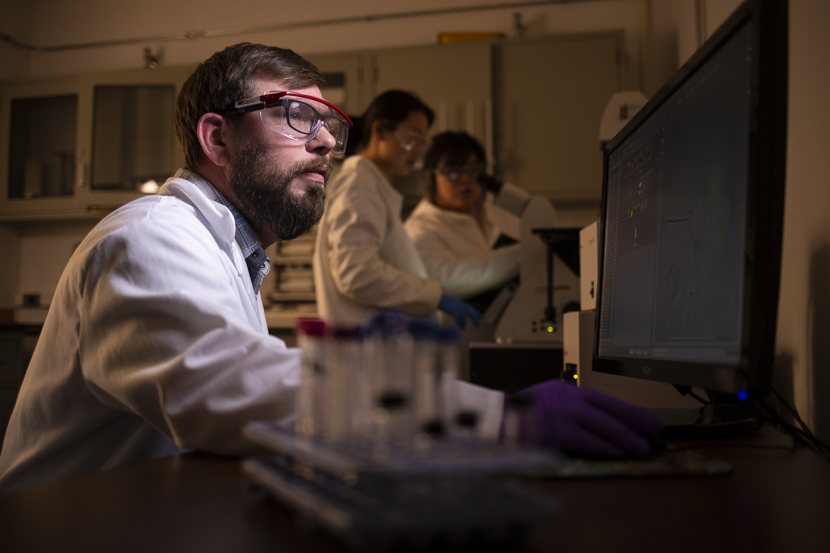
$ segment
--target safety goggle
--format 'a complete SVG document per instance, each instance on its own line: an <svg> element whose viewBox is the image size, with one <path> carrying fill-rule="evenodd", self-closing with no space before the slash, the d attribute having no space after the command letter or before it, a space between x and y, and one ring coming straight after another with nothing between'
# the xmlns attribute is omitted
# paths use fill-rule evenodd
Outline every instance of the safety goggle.
<svg viewBox="0 0 830 553"><path fill-rule="evenodd" d="M406 133L406 137L403 137L399 134L395 134L403 150L410 153L413 149L424 150L426 149L428 142L427 138L422 136L410 133Z"/></svg>
<svg viewBox="0 0 830 553"><path fill-rule="evenodd" d="M221 109L220 114L241 114L258 111L264 125L284 136L298 141L307 142L315 138L323 124L335 140L335 145L330 152L337 156L345 154L349 128L354 125L348 116L336 106L320 98L300 93L288 91L266 91L263 95L238 101Z"/></svg>
<svg viewBox="0 0 830 553"><path fill-rule="evenodd" d="M448 166L434 169L435 173L446 177L453 181L458 181L462 176L475 177L486 169L484 163L477 163L475 164L471 164L460 166Z"/></svg>

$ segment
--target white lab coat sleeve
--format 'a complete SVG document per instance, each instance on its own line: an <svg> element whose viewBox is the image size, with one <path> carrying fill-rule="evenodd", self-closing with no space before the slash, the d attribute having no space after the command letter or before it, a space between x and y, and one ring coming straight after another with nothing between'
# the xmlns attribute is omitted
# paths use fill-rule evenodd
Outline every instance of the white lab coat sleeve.
<svg viewBox="0 0 830 553"><path fill-rule="evenodd" d="M291 419L294 413L296 391L299 385L299 351L253 327L245 317L239 302L251 300L236 293L239 275L235 267L204 226L168 219L163 222L149 218L108 235L96 245L82 281L79 353L85 383L98 400L112 408L139 415L182 448L194 448L221 454L240 455L254 450L239 432L246 421L257 419Z"/></svg>
<svg viewBox="0 0 830 553"><path fill-rule="evenodd" d="M440 283L445 293L463 298L467 298L502 285L519 274L521 246L517 244L493 250L473 251L460 257L448 247L446 241L453 240L453 236L447 236L443 229L434 226L420 217L417 221L407 221L406 229L416 246L429 275Z"/></svg>
<svg viewBox="0 0 830 553"><path fill-rule="evenodd" d="M470 254L460 258L445 257L437 245L431 250L425 245L423 250L419 247L424 263L430 276L440 282L445 292L463 298L467 298L502 285L518 275L521 250L521 246L517 244L483 253Z"/></svg>
<svg viewBox="0 0 830 553"><path fill-rule="evenodd" d="M441 295L441 288L438 282L397 268L381 259L380 250L386 240L387 218L396 214L390 214L388 205L380 195L366 193L358 187L350 186L334 197L328 208L327 221L327 242L330 268L335 286L340 293L358 303L372 308L397 309L416 314L428 314L436 311Z"/></svg>

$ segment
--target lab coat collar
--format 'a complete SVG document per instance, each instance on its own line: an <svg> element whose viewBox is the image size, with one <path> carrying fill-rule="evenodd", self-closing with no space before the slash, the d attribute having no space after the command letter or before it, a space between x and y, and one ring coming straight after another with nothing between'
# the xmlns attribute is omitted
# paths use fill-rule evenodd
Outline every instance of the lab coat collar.
<svg viewBox="0 0 830 553"><path fill-rule="evenodd" d="M233 218L235 227L235 240L240 249L250 276L255 293L259 293L260 287L263 279L270 272L270 260L266 254L257 235L246 219L242 215L213 185L198 173L182 167L175 173L174 178L181 178L194 184L208 198L221 204L229 210Z"/></svg>
<svg viewBox="0 0 830 553"><path fill-rule="evenodd" d="M179 177L171 177L160 189L158 194L176 197L194 206L208 221L208 228L218 242L230 250L235 238L236 231L234 218L230 211L223 205L208 197L197 184Z"/></svg>
<svg viewBox="0 0 830 553"><path fill-rule="evenodd" d="M207 221L207 227L216 240L220 247L224 247L237 270L237 276L241 278L247 283L246 288L253 306L257 310L261 328L267 333L267 324L258 292L254 291L246 263L238 244L236 248L236 226L234 218L230 210L225 206L208 196L212 188L208 186L203 186L180 177L174 176L166 181L157 194L173 196L192 205Z"/></svg>

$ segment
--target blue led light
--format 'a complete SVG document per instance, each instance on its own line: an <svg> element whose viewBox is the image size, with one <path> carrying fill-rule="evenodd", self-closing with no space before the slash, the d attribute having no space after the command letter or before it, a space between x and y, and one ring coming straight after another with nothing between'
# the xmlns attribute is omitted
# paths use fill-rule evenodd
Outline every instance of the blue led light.
<svg viewBox="0 0 830 553"><path fill-rule="evenodd" d="M740 401L743 401L747 399L748 397L748 393L746 390L742 390L738 392L737 396Z"/></svg>

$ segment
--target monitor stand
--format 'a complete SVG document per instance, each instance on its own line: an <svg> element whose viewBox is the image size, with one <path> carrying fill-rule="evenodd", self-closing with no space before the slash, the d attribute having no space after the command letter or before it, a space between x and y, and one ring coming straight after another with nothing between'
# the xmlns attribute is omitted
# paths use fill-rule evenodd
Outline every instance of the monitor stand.
<svg viewBox="0 0 830 553"><path fill-rule="evenodd" d="M661 437L665 439L711 439L734 438L753 434L763 426L763 422L751 402L717 401L724 396L710 391L709 395L714 401L698 409L650 409L660 418L664 425Z"/></svg>

